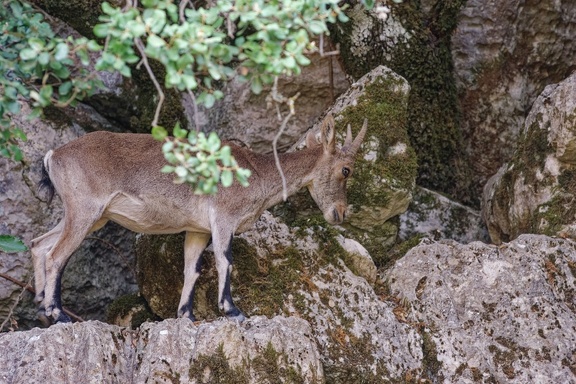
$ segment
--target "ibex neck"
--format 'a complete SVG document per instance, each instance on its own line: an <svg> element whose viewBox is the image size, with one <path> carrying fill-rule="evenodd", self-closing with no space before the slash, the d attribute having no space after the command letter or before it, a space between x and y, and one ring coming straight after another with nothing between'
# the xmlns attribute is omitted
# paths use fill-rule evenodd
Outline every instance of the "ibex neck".
<svg viewBox="0 0 576 384"><path fill-rule="evenodd" d="M280 154L279 158L282 170L284 174L286 182L287 195L290 196L294 194L304 187L311 183L314 177L314 172L317 163L322 153L322 147L317 148L307 149L295 152ZM273 155L267 155L261 169L256 169L257 175L252 175L261 178L263 192L266 203L265 209L269 208L283 201L283 187L281 177L275 163Z"/></svg>

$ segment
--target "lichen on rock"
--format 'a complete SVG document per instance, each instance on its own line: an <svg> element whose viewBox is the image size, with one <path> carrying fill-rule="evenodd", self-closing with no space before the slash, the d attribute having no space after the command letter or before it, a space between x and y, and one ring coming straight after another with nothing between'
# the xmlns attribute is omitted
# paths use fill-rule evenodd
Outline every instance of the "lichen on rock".
<svg viewBox="0 0 576 384"><path fill-rule="evenodd" d="M504 382L563 382L576 374L576 361L573 353L576 347L576 329L574 320L576 287L574 268L576 264L576 247L573 241L534 235L523 235L506 245L496 246L475 242L464 245L446 240L436 242L427 240L411 250L384 274L390 285L390 290L410 303L409 320L424 323L431 340L436 346L436 357L441 366L438 372L443 378L443 382L477 382L481 381Z"/></svg>
<svg viewBox="0 0 576 384"><path fill-rule="evenodd" d="M498 173L489 180L485 187L483 199L483 216L486 221L492 241L496 243L512 239L523 233L537 233L575 237L576 217L573 201L576 197L576 185L571 178L574 174L576 159L572 149L576 144L576 99L573 94L576 90L576 76L572 75L560 84L547 87L535 102L524 124L520 142L510 162L502 166Z"/></svg>

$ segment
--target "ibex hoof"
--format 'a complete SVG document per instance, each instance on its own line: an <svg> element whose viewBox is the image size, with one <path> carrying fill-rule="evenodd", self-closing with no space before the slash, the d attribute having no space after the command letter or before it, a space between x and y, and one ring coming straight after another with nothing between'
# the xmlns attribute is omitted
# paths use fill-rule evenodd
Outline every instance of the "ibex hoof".
<svg viewBox="0 0 576 384"><path fill-rule="evenodd" d="M246 317L241 311L236 308L234 308L234 309L227 312L226 315L228 319L233 320L240 323L244 321L246 318Z"/></svg>
<svg viewBox="0 0 576 384"><path fill-rule="evenodd" d="M181 312L180 310L178 314L177 314L179 318L187 318L191 320L193 322L197 321L196 320L195 316L193 315L191 311Z"/></svg>
<svg viewBox="0 0 576 384"><path fill-rule="evenodd" d="M43 324L49 323L47 326L54 324L61 323L70 323L71 321L70 317L63 312L62 309L54 307L49 307L44 310L40 309L38 313L38 317Z"/></svg>

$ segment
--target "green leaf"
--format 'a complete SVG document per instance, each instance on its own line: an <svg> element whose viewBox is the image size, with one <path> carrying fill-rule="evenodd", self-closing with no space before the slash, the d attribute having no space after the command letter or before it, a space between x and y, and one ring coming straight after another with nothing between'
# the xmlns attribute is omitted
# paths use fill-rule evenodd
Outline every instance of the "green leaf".
<svg viewBox="0 0 576 384"><path fill-rule="evenodd" d="M173 132L174 137L181 139L186 138L187 134L188 134L187 130L181 128L180 124L181 123L177 122L174 127Z"/></svg>
<svg viewBox="0 0 576 384"><path fill-rule="evenodd" d="M259 94L261 93L263 88L262 85L261 81L259 77L254 77L251 82L250 86L253 93L258 95Z"/></svg>
<svg viewBox="0 0 576 384"><path fill-rule="evenodd" d="M100 38L105 38L108 34L109 29L109 25L107 24L98 24L94 26L93 31L94 35Z"/></svg>
<svg viewBox="0 0 576 384"><path fill-rule="evenodd" d="M221 175L221 182L224 187L229 187L232 185L233 181L233 174L231 170L224 170Z"/></svg>
<svg viewBox="0 0 576 384"><path fill-rule="evenodd" d="M58 93L61 95L66 95L71 91L72 87L72 83L71 81L67 81L60 85L58 89Z"/></svg>
<svg viewBox="0 0 576 384"><path fill-rule="evenodd" d="M321 34L326 31L326 26L322 21L316 20L312 20L308 25L309 30L313 33L317 35Z"/></svg>
<svg viewBox="0 0 576 384"><path fill-rule="evenodd" d="M213 94L209 93L207 93L204 100L204 104L206 108L211 109L214 104L216 99L215 98Z"/></svg>
<svg viewBox="0 0 576 384"><path fill-rule="evenodd" d="M9 235L0 235L0 250L7 253L14 253L27 251L28 247L19 239L13 236Z"/></svg>
<svg viewBox="0 0 576 384"><path fill-rule="evenodd" d="M67 44L63 43L59 43L56 47L54 54L54 58L59 61L63 60L68 57L68 54L69 50Z"/></svg>
<svg viewBox="0 0 576 384"><path fill-rule="evenodd" d="M156 35L150 35L147 40L147 44L151 47L156 48L160 48L165 46L166 42L162 39Z"/></svg>
<svg viewBox="0 0 576 384"><path fill-rule="evenodd" d="M166 129L160 126L154 126L151 131L153 138L159 141L161 141L165 139L168 135Z"/></svg>
<svg viewBox="0 0 576 384"><path fill-rule="evenodd" d="M21 49L19 57L24 61L31 60L37 57L37 55L36 51L30 48L26 48L22 50Z"/></svg>

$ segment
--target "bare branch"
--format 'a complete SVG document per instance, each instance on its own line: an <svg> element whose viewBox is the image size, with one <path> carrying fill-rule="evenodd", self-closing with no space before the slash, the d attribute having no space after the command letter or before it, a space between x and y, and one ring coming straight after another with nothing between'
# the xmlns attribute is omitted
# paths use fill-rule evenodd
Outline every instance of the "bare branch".
<svg viewBox="0 0 576 384"><path fill-rule="evenodd" d="M194 121L195 127L197 132L200 132L200 122L198 114L199 114L198 106L196 100L194 93L190 90L188 90L188 95L190 96L192 103L194 111Z"/></svg>
<svg viewBox="0 0 576 384"><path fill-rule="evenodd" d="M155 113L154 118L151 124L153 127L158 125L159 118L161 109L165 99L165 95L152 70L148 62L144 46L140 38L135 38L135 45L140 53L141 54L142 62L146 69L156 89L159 96L159 100L156 109Z"/></svg>
<svg viewBox="0 0 576 384"><path fill-rule="evenodd" d="M275 161L276 167L278 170L281 177L282 182L283 194L283 201L286 201L288 196L286 179L281 166L278 154L277 148L277 144L278 140L282 135L289 120L292 117L293 113L288 113L284 119L280 128L273 141L273 150Z"/></svg>
<svg viewBox="0 0 576 384"><path fill-rule="evenodd" d="M181 23L183 23L186 21L184 13L187 6L188 6L189 0L182 0L179 5L179 18Z"/></svg>
<svg viewBox="0 0 576 384"><path fill-rule="evenodd" d="M338 44L335 51L324 52L324 34L321 34L319 38L319 53L321 57L332 56L339 55L340 53Z"/></svg>
<svg viewBox="0 0 576 384"><path fill-rule="evenodd" d="M288 196L287 185L286 179L281 166L278 154L277 145L278 140L282 135L290 118L295 114L294 102L300 96L300 92L289 98L287 98L278 92L277 86L278 84L278 77L276 76L274 80L274 83L271 91L267 98L268 105L274 102L277 111L279 122L281 119L280 104L287 104L289 108L289 112L283 120L278 133L276 134L272 143L275 162L276 167L281 177L283 190L283 200L286 201Z"/></svg>

